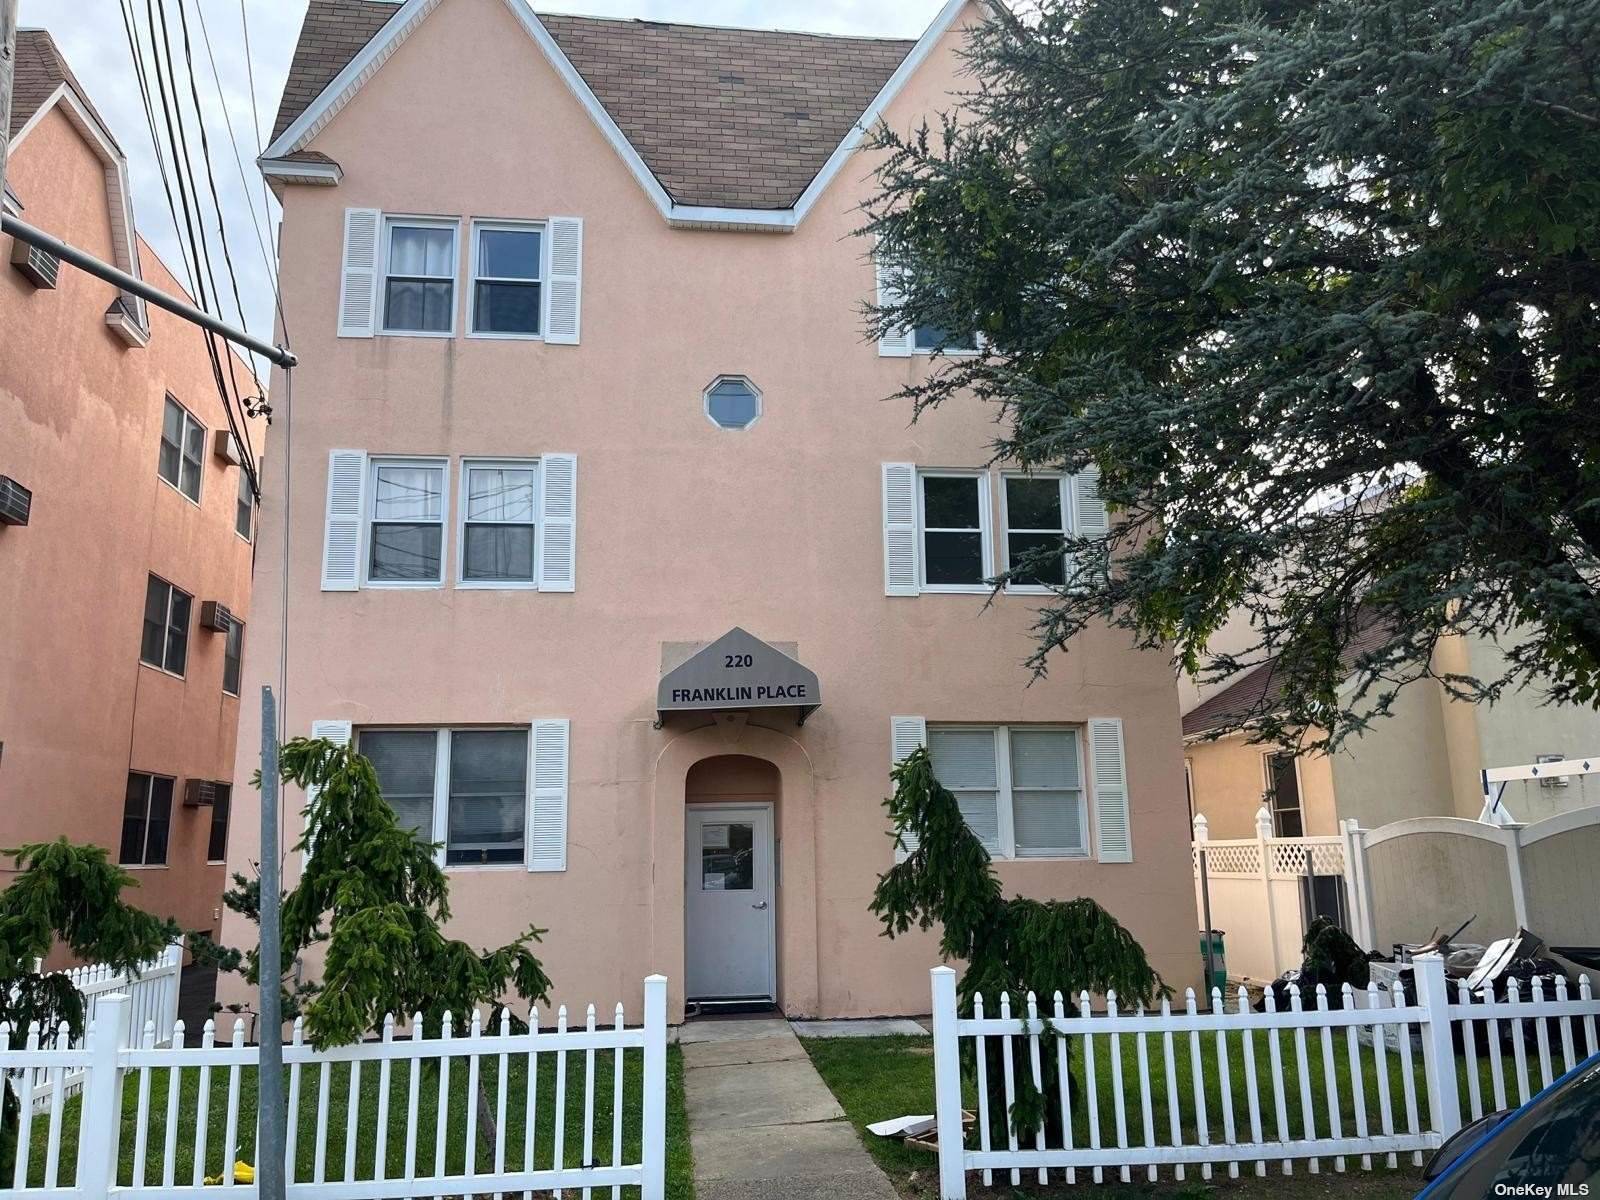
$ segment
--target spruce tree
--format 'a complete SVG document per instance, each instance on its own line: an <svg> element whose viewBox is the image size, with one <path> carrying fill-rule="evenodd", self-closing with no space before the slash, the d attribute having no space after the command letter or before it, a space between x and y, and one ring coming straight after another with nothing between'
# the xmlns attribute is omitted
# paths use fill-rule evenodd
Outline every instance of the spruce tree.
<svg viewBox="0 0 1600 1200"><path fill-rule="evenodd" d="M1092 898L1065 900L1005 899L988 852L966 824L955 797L937 781L927 749L917 749L893 768L894 794L884 802L892 821L896 846L907 853L880 877L870 907L889 937L939 925L941 956L964 963L957 991L961 1014L972 1016L975 996L984 996L989 1016L997 1015L1000 993L1009 993L1017 1013L1027 992L1034 991L1046 1013L1057 990L1071 1006L1081 993L1115 994L1124 1005L1150 1004L1167 990L1136 939ZM1062 1115L1056 1090L1047 1087L1041 1095L1025 1072L1016 1079L1016 1098L1008 1116L1019 1133L1037 1128L1042 1118L1051 1139L1059 1138ZM989 1111L1002 1137L1007 1117L999 1039L989 1039Z"/></svg>
<svg viewBox="0 0 1600 1200"><path fill-rule="evenodd" d="M861 232L900 293L869 314L874 332L920 326L982 333L979 354L941 358L902 392L917 414L946 401L991 403L1001 426L994 454L1026 469L1097 470L1114 519L1109 535L1068 537L1064 585L1041 608L1032 665L1041 671L1088 627L1112 623L1213 681L1276 657L1275 685L1231 724L1274 739L1314 730L1304 745L1330 747L1388 711L1402 686L1432 676L1457 696L1479 701L1524 684L1585 705L1600 700L1600 33L1600 5L1581 0L1038 0L1011 18L1000 5L973 31L962 94L935 128L876 131L883 162ZM1452 633L1502 639L1506 657L1455 675L1433 649ZM1232 614L1252 636L1244 648L1207 659L1208 643Z"/></svg>

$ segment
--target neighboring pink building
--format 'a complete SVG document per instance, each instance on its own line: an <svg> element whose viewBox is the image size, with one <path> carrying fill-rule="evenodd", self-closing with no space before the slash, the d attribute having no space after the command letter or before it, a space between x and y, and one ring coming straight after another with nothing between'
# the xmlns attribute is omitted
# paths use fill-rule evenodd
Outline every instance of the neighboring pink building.
<svg viewBox="0 0 1600 1200"><path fill-rule="evenodd" d="M1039 589L989 599L983 581L1028 537L1106 520L1092 479L1022 478L987 468L993 412L950 404L912 426L908 405L884 399L928 369L932 330L868 342L861 310L876 286L857 207L872 187L857 128L881 116L902 130L953 101L963 30L980 9L953 2L916 43L534 14L522 0L312 0L263 168L283 198L282 292L299 353L289 506L287 679L279 680L279 558L261 561L262 611L246 654L245 727L254 728L257 684L282 684L288 732L354 740L375 762L393 807L443 848L458 935L490 945L536 923L561 1002L634 997L648 971L668 974L675 1003L772 1000L792 1015L853 1016L926 1011L933 936L885 940L866 906L894 851L883 806L892 761L923 741L997 858L1006 889L1037 896L1094 895L1130 926L1174 984L1198 975L1178 709L1169 662L1108 628L1088 632L1033 686L1024 667ZM237 804L229 858L240 869L255 856L255 815ZM287 519L282 475L266 480L263 533L275 545ZM236 778L256 760L241 741Z"/></svg>
<svg viewBox="0 0 1600 1200"><path fill-rule="evenodd" d="M196 327L0 235L0 847L66 836L105 846L137 876L130 902L194 928L218 929L237 724L244 623L248 616L255 512L233 446L206 345ZM186 293L134 231L125 158L46 31L19 33L6 210L176 296ZM264 447L265 424L251 421L250 438L257 456ZM232 366L249 393L249 367L237 360Z"/></svg>

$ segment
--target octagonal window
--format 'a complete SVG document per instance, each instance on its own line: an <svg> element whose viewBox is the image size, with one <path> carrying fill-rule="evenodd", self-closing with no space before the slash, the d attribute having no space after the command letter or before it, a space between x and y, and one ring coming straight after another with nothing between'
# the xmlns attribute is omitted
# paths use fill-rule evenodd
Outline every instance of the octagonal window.
<svg viewBox="0 0 1600 1200"><path fill-rule="evenodd" d="M732 430L748 429L762 414L762 394L747 378L740 376L720 376L711 383L704 392L704 410L708 418L719 427Z"/></svg>

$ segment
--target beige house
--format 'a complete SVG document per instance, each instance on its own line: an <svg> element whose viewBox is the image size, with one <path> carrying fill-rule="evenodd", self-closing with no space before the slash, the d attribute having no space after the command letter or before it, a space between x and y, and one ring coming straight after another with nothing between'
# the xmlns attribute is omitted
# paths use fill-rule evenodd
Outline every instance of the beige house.
<svg viewBox="0 0 1600 1200"><path fill-rule="evenodd" d="M1429 679L1402 688L1392 714L1332 755L1295 757L1237 734L1216 738L1216 731L1240 715L1271 708L1275 665L1270 661L1203 695L1191 683L1183 687L1185 763L1193 812L1204 815L1214 840L1256 837L1256 813L1265 804L1277 837L1332 836L1346 819L1370 829L1410 817L1449 816L1477 819L1484 809L1483 770L1600 754L1600 712L1580 706L1552 704L1533 690L1510 692L1493 704L1471 704L1451 698L1439 683ZM1600 802L1600 785L1594 776L1514 782L1499 797L1513 819L1527 823ZM1502 651L1493 642L1477 637L1451 637L1439 645L1436 671L1491 679L1500 672Z"/></svg>
<svg viewBox="0 0 1600 1200"><path fill-rule="evenodd" d="M861 130L881 118L903 131L953 103L965 30L984 10L953 0L918 41L897 41L535 14L522 0L312 0L263 169L283 197L282 296L302 367L264 491L263 544L289 548L258 562L259 613L247 653L243 729L257 728L259 685L278 688L288 732L351 740L372 759L400 815L442 848L458 934L491 945L537 922L559 1002L628 999L651 970L670 977L673 1006L771 1002L793 1016L926 1012L934 935L886 940L866 906L895 849L883 807L892 762L923 743L994 857L1008 893L1096 897L1133 930L1167 979L1182 986L1198 974L1177 697L1168 661L1106 628L1088 633L1032 687L1023 663L1042 586L991 598L984 583L1017 547L1107 520L1093 478L1028 477L988 467L993 414L981 404L948 405L916 424L890 396L968 340L930 328L868 341L862 312L878 285L857 209L873 188ZM257 814L239 804L229 850L237 868L255 857ZM245 737L237 769L248 775L258 748Z"/></svg>

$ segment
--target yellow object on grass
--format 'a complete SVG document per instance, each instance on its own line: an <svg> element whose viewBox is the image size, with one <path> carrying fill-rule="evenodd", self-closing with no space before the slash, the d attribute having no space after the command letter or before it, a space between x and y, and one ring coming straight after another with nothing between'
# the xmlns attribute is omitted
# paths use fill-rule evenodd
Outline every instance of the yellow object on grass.
<svg viewBox="0 0 1600 1200"><path fill-rule="evenodd" d="M253 1165L243 1161L237 1161L234 1165L234 1182L240 1184L251 1184L255 1182L255 1175ZM223 1176L219 1174L205 1177L204 1184L214 1186L223 1184Z"/></svg>

